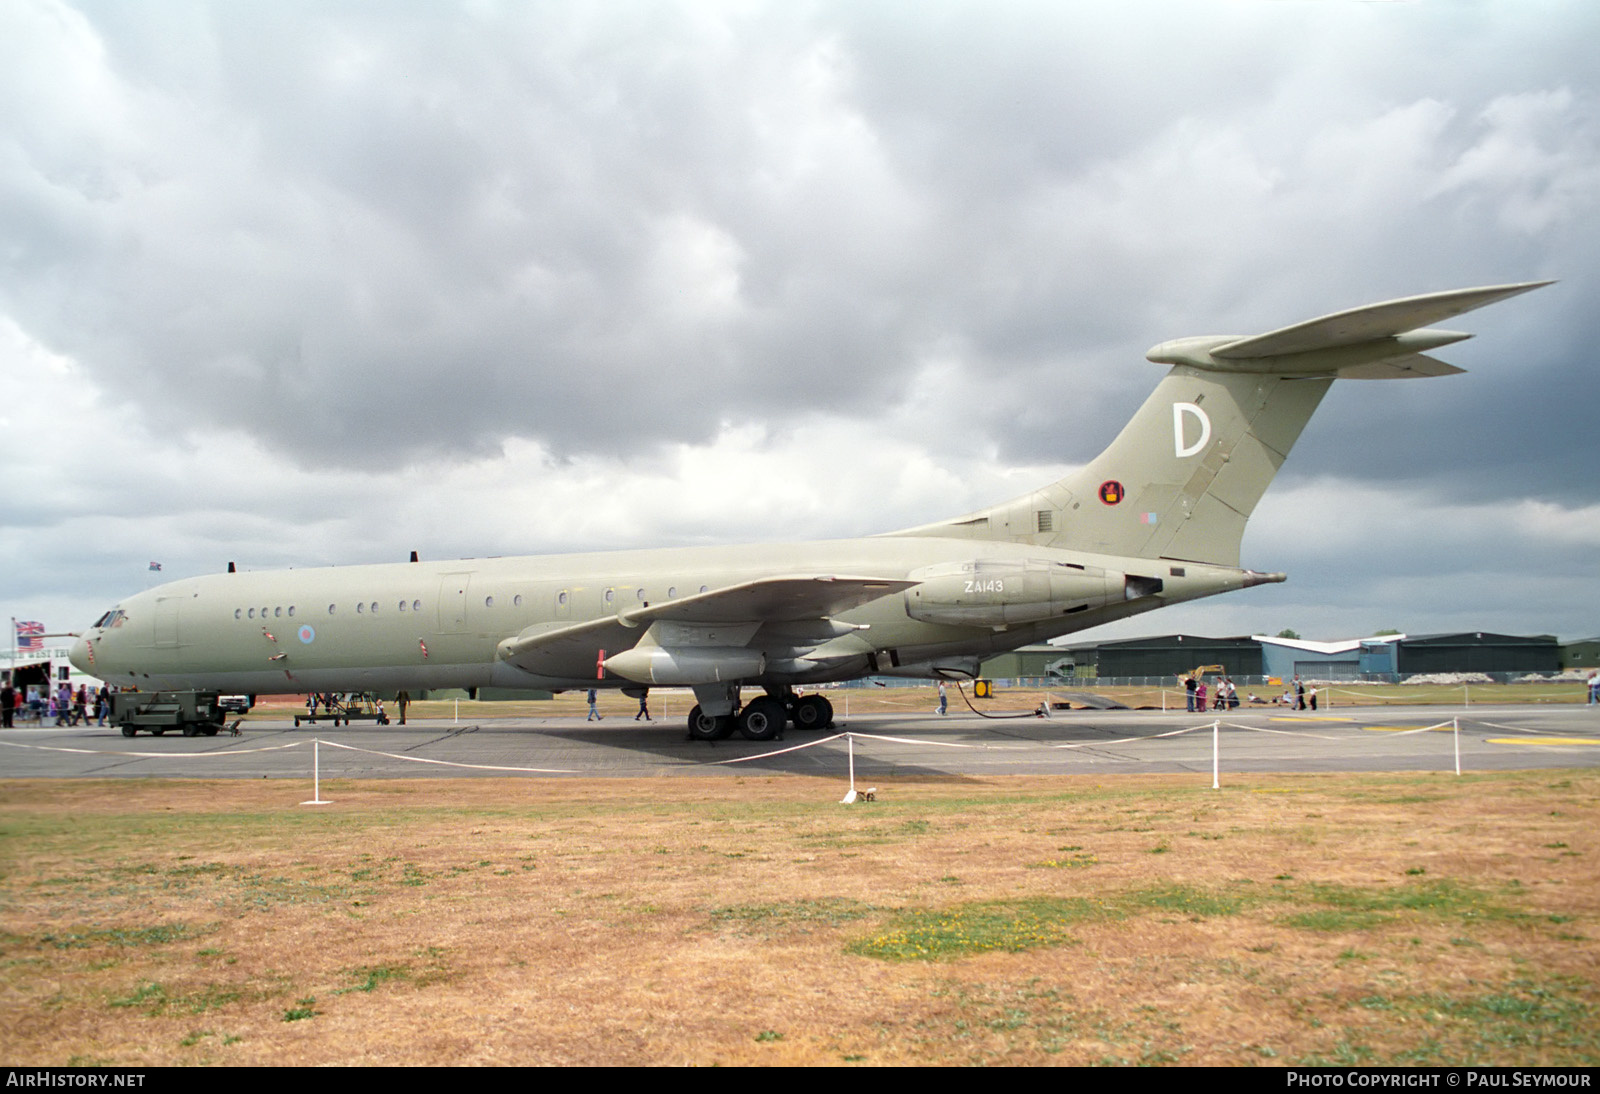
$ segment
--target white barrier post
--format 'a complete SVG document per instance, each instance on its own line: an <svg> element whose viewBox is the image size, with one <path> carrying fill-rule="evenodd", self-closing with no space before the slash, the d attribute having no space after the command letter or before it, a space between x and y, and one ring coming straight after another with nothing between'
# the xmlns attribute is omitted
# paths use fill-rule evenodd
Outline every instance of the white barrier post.
<svg viewBox="0 0 1600 1094"><path fill-rule="evenodd" d="M1220 719L1213 722L1213 784L1212 789L1219 789L1219 741Z"/></svg>
<svg viewBox="0 0 1600 1094"><path fill-rule="evenodd" d="M853 752L853 734L846 733L846 737L849 762L849 789L845 797L841 800L841 804L852 804L858 799L854 783Z"/></svg>
<svg viewBox="0 0 1600 1094"><path fill-rule="evenodd" d="M1453 717L1452 722L1455 759L1455 775L1461 776L1461 769L1459 739L1459 717Z"/></svg>
<svg viewBox="0 0 1600 1094"><path fill-rule="evenodd" d="M304 805L316 805L329 804L331 803L320 798L320 738L313 738L314 750L314 796L312 800L300 803Z"/></svg>

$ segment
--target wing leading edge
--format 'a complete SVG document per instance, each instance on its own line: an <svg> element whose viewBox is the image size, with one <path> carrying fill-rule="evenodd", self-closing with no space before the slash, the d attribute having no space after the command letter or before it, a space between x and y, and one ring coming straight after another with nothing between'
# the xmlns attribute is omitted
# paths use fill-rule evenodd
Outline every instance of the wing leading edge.
<svg viewBox="0 0 1600 1094"><path fill-rule="evenodd" d="M917 584L914 580L846 575L812 574L756 579L584 622L532 628L499 644L498 658L517 667L543 676L599 675L603 669L644 684L712 682L751 674L751 665L766 663L768 653L787 659L797 659L858 628L834 620L834 616ZM762 628L780 627L785 632L770 651L752 649L751 642ZM677 665L700 664L704 669L662 672L667 661Z"/></svg>

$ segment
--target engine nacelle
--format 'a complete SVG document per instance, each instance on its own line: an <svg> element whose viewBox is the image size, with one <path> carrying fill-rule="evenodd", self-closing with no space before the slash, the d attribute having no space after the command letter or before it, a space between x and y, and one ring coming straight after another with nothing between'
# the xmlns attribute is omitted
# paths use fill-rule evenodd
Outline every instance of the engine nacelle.
<svg viewBox="0 0 1600 1094"><path fill-rule="evenodd" d="M1047 560L982 559L930 567L911 574L921 582L904 593L907 615L918 621L939 624L997 627L1036 622L1097 607L1123 596L1124 574L1102 568Z"/></svg>

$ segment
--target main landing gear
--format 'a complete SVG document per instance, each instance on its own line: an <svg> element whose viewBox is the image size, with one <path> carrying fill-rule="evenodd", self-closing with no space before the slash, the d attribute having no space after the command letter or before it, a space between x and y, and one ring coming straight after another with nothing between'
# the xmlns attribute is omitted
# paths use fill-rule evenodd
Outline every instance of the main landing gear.
<svg viewBox="0 0 1600 1094"><path fill-rule="evenodd" d="M727 694L715 696L700 695L697 688L697 696L701 701L689 714L687 726L690 739L710 741L728 738L737 729L742 736L751 741L767 741L781 738L785 723L791 721L797 729L822 729L832 723L833 707L824 696L817 694L797 697L790 691L762 695L739 707L736 689L728 689ZM722 706L728 713L713 715L706 711Z"/></svg>

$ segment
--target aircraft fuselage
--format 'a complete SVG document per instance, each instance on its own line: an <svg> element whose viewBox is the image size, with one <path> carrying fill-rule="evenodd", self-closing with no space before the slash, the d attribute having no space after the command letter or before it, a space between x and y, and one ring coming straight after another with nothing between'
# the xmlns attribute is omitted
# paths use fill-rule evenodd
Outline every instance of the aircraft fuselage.
<svg viewBox="0 0 1600 1094"><path fill-rule="evenodd" d="M647 627L623 627L556 653L531 671L498 655L503 641L516 635L596 620L746 582L792 574L857 573L903 578L912 584L837 615L825 630L821 619L766 622L743 645L761 655L765 667L740 681L747 684L819 683L873 673L929 675L940 668L976 670L976 658L1181 601L1281 578L1228 567L1098 555L1023 544L955 539L881 537L868 539L368 565L206 575L164 584L124 600L79 641L73 660L109 683L151 689L193 689L251 693L409 690L491 687L556 689L601 686L649 686L598 668L601 660L634 646ZM829 661L795 664L805 653L842 637L851 640ZM1038 588L1052 576L1072 582L1057 600ZM941 600L923 605L910 593L932 585Z"/></svg>

